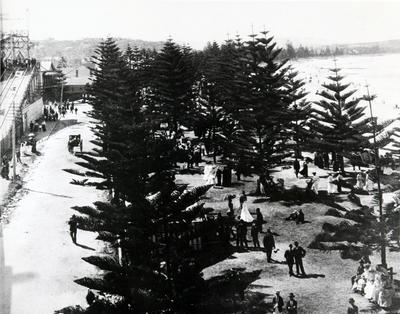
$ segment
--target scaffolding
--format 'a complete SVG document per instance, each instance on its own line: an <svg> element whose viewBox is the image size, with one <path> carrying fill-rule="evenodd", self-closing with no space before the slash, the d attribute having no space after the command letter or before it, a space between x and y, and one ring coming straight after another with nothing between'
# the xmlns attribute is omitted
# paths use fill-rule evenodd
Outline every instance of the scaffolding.
<svg viewBox="0 0 400 314"><path fill-rule="evenodd" d="M0 45L1 51L1 56L5 64L14 64L17 62L22 63L26 60L30 60L31 56L30 51L33 46L32 42L30 41L29 36L27 32L19 31L20 32L1 33Z"/></svg>

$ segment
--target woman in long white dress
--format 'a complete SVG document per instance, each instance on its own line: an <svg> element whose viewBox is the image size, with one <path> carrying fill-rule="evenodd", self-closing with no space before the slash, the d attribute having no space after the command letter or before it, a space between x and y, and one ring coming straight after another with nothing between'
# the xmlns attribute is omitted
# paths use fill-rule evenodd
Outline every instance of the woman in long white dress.
<svg viewBox="0 0 400 314"><path fill-rule="evenodd" d="M248 223L254 222L253 221L254 219L250 213L247 206L246 202L245 201L242 206L241 212L240 215L240 219Z"/></svg>
<svg viewBox="0 0 400 314"><path fill-rule="evenodd" d="M366 269L367 268L364 273L364 277L365 277L367 281L364 290L365 294L365 298L370 299L372 299L373 295L374 282L375 278L376 271L369 265L366 265Z"/></svg>
<svg viewBox="0 0 400 314"><path fill-rule="evenodd" d="M375 276L374 285L373 284L372 295L372 301L378 303L379 296L383 289L382 273L378 271Z"/></svg>
<svg viewBox="0 0 400 314"><path fill-rule="evenodd" d="M369 172L366 173L365 184L364 189L367 191L372 191L374 188L374 184L372 180L370 179Z"/></svg>
<svg viewBox="0 0 400 314"><path fill-rule="evenodd" d="M337 192L337 187L334 183L334 179L332 173L329 173L329 175L327 179L327 191L328 195L332 194Z"/></svg>

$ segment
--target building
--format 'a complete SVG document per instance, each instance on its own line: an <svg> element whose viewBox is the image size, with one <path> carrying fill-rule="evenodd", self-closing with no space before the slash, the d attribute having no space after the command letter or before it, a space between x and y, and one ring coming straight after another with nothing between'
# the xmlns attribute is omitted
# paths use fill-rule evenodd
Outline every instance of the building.
<svg viewBox="0 0 400 314"><path fill-rule="evenodd" d="M80 99L86 99L86 87L90 82L90 69L87 67L82 65L77 67L70 67L62 68L62 71L65 76L65 81L63 89L63 99L65 100L70 99L68 100L74 101Z"/></svg>

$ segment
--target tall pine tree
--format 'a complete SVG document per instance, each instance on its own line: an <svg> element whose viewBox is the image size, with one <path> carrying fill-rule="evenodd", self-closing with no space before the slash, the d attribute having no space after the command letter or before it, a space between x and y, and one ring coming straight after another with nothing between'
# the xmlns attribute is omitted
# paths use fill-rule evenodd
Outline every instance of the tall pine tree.
<svg viewBox="0 0 400 314"><path fill-rule="evenodd" d="M320 101L316 102L317 108L315 108L313 118L311 122L312 128L315 133L315 137L312 141L316 150L333 153L339 163L341 170L344 171L344 164L343 157L369 146L369 139L371 135L371 129L368 123L371 119L365 116L365 107L360 104L361 98L353 95L358 91L354 89L349 89L350 85L343 82L344 77L340 74L341 69L336 67L330 70L331 74L328 78L329 82L322 85L325 89L319 94L322 98Z"/></svg>

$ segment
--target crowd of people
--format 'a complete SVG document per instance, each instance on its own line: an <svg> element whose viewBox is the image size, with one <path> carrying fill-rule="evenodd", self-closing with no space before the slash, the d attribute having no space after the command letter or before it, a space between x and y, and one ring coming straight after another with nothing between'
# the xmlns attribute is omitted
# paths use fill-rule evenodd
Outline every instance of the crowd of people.
<svg viewBox="0 0 400 314"><path fill-rule="evenodd" d="M274 238L279 235L269 228L263 232L263 226L266 222L259 208L256 208L255 215L251 213L247 205L247 194L243 191L238 197L231 195L227 196L228 205L227 218L229 226L228 237L235 240L238 248L249 248L249 242L252 242L254 249L261 249L261 245L266 255L266 263L276 263L272 256L279 251ZM381 265L372 268L369 261L362 260L356 276L352 280L352 289L382 308L389 308L392 304L394 289L393 276ZM374 190L374 173L369 170L360 170L357 174L354 188L345 181L337 163L332 171L328 172L326 191L328 196L342 192L343 187L349 188L351 196L358 190L370 191ZM284 254L285 263L288 267L289 276L307 277L303 263L307 251L297 242L290 243ZM308 189L317 195L320 190L320 178L314 170L310 178L308 164L311 159L304 159L301 166L298 158L293 161L293 167L296 177L308 178L307 183ZM204 170L204 179L207 183L224 186L226 167L207 163ZM305 223L304 213L300 207L291 213L285 220L293 221L297 224ZM278 291L273 300L275 314L284 312L285 304ZM330 168L329 154L319 154L316 162L320 168ZM297 303L292 293L286 305L287 313L297 313ZM350 298L347 313L352 314L358 313L358 309L353 298ZM248 228L250 228L251 241L247 239ZM265 233L260 246L260 233ZM234 206L234 199L238 199L238 204ZM222 213L218 214L222 222Z"/></svg>
<svg viewBox="0 0 400 314"><path fill-rule="evenodd" d="M381 264L373 266L368 258L362 258L359 265L356 275L352 279L352 290L355 292L360 294L373 303L385 309L391 307L393 302L392 301L395 293L393 277L392 271L387 269Z"/></svg>

